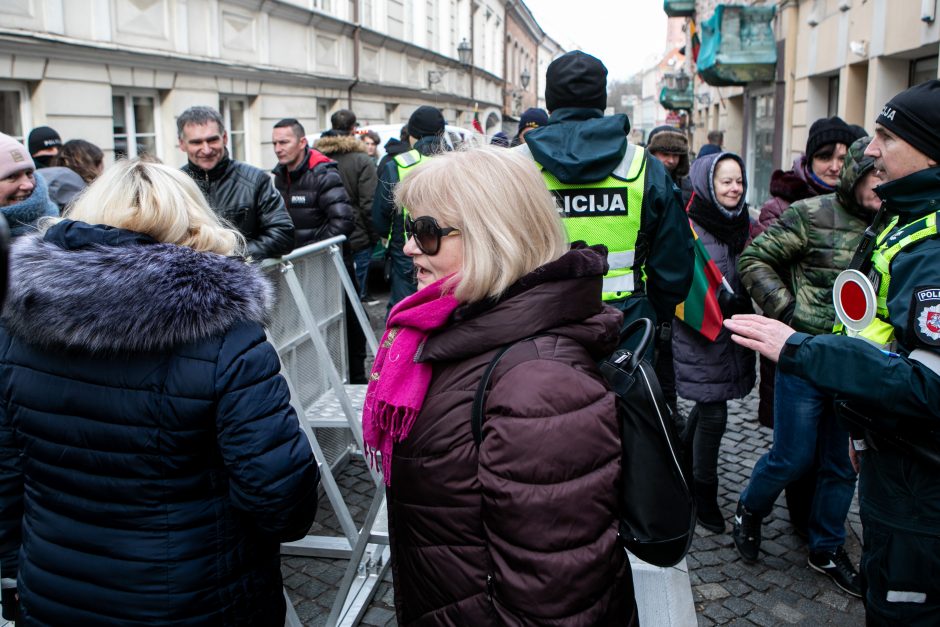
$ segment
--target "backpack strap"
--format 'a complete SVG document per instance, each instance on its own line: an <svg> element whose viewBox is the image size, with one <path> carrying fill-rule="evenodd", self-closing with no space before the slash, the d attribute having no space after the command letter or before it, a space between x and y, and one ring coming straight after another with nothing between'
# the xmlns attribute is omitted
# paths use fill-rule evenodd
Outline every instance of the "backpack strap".
<svg viewBox="0 0 940 627"><path fill-rule="evenodd" d="M549 337L555 334L542 333L526 337L506 345L498 350L484 371L474 397L471 415L471 429L475 444L479 447L482 441L482 427L484 419L484 408L486 396L491 379L497 365L505 354L514 347L525 342L541 337ZM516 365L530 360L521 360Z"/></svg>

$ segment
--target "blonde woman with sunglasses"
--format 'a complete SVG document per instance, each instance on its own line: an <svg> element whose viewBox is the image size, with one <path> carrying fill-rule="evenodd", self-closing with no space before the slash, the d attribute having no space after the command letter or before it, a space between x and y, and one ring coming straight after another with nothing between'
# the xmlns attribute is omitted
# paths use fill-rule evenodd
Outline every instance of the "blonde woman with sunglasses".
<svg viewBox="0 0 940 627"><path fill-rule="evenodd" d="M419 290L393 307L371 377L362 421L367 447L386 480L397 614L400 625L635 625L636 612L630 567L617 538L617 484L620 474L620 445L614 401L594 363L615 348L623 315L600 300L607 250L576 245L570 251L553 200L533 162L515 151L487 147L440 155L423 164L396 188L396 204L407 208L405 253L413 259ZM506 353L493 372L485 402L480 444L471 430L471 407L484 371L500 348L528 337Z"/></svg>

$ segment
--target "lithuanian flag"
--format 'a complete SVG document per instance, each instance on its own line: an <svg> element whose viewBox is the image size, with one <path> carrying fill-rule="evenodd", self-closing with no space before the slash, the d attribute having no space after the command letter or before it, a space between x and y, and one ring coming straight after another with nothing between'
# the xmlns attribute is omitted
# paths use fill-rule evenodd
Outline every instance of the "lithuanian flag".
<svg viewBox="0 0 940 627"><path fill-rule="evenodd" d="M690 225L694 239L694 268L692 285L687 300L677 306L675 315L680 320L712 341L716 339L722 327L723 318L717 299L717 291L722 284L727 285L727 282L696 233Z"/></svg>

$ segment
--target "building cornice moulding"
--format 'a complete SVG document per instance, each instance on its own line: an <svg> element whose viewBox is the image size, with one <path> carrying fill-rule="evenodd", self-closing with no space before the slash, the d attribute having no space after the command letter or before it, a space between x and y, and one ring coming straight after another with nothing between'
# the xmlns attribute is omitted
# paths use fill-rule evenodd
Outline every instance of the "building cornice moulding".
<svg viewBox="0 0 940 627"><path fill-rule="evenodd" d="M150 69L177 72L181 71L197 75L263 81L276 77L277 82L288 82L299 85L340 89L347 89L354 84L357 91L361 91L367 86L382 86L383 91L392 87L382 83L365 81L350 75L299 72L274 66L254 65L222 59L111 43L82 40L54 34L0 28L0 52L16 55L43 56L68 61L79 61L123 65L134 67L144 65ZM407 44L402 50L420 58L439 62L452 61L448 57ZM413 88L406 85L396 85L398 93L438 95L471 100L462 96ZM502 79L486 71L474 67L474 75L498 84L502 84ZM463 68L457 62L447 63L454 68ZM401 41L386 37L387 42Z"/></svg>

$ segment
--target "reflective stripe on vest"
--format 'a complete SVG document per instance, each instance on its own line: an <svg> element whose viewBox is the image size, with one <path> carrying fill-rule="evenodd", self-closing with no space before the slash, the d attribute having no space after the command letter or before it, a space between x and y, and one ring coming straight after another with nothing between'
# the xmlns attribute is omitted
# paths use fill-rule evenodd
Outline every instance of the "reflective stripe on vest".
<svg viewBox="0 0 940 627"><path fill-rule="evenodd" d="M395 161L398 175L398 181L400 182L411 173L415 171L414 167L424 161L427 158L414 148L408 151L395 156L393 160ZM404 220L408 214L407 208L402 207L403 231L404 233ZM388 239L391 240L392 232L390 225Z"/></svg>
<svg viewBox="0 0 940 627"><path fill-rule="evenodd" d="M590 245L603 244L608 248L609 271L604 277L602 298L606 301L624 299L643 289L643 266L636 267L635 250L640 228L644 194L646 153L644 149L629 143L625 155L616 169L605 179L594 183L564 184L543 167L542 174L548 189L553 193L570 242L582 240ZM640 271L640 280L636 279L636 272Z"/></svg>
<svg viewBox="0 0 940 627"><path fill-rule="evenodd" d="M895 230L898 219L896 215L878 236L876 248L872 254L872 270L871 277L878 282L876 286L877 295L876 316L872 323L857 335L885 349L892 349L895 341L894 327L891 323L887 307L891 263L898 253L909 246L922 240L938 236L938 212L923 217L899 229Z"/></svg>

